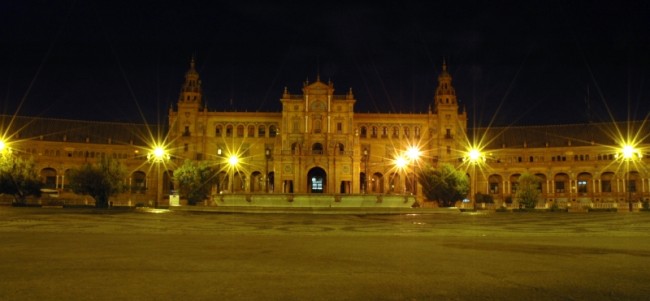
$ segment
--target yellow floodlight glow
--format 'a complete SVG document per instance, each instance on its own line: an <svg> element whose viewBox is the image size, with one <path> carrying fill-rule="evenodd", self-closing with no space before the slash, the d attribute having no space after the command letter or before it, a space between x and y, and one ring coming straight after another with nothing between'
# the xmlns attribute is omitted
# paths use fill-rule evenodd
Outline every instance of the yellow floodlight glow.
<svg viewBox="0 0 650 301"><path fill-rule="evenodd" d="M235 166L239 163L239 159L238 156L234 155L231 155L228 159L228 161L229 165L234 166Z"/></svg>
<svg viewBox="0 0 650 301"><path fill-rule="evenodd" d="M641 158L642 156L639 150L634 147L635 146L628 144L626 144L622 146L621 151L621 155L624 160L630 160L635 158Z"/></svg>
<svg viewBox="0 0 650 301"><path fill-rule="evenodd" d="M405 158L401 156L395 159L395 166L398 168L402 169L406 167L408 163L408 160Z"/></svg>
<svg viewBox="0 0 650 301"><path fill-rule="evenodd" d="M167 151L163 146L155 146L150 152L147 156L148 159L155 162L161 162L169 159L171 157L170 156Z"/></svg>
<svg viewBox="0 0 650 301"><path fill-rule="evenodd" d="M0 139L0 153L4 153L5 149L6 151L7 146L4 140Z"/></svg>
<svg viewBox="0 0 650 301"><path fill-rule="evenodd" d="M480 150L473 148L475 149L470 149L467 154L470 162L475 163L479 161L483 156Z"/></svg>
<svg viewBox="0 0 650 301"><path fill-rule="evenodd" d="M409 147L406 152L407 157L411 160L416 160L420 158L421 152L417 147Z"/></svg>

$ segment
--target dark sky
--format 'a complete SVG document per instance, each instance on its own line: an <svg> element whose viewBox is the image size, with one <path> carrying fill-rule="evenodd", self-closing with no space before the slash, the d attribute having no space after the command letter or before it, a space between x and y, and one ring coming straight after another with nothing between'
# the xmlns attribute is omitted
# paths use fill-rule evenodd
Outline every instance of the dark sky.
<svg viewBox="0 0 650 301"><path fill-rule="evenodd" d="M204 97L210 110L280 111L279 99L285 86L293 93L300 93L304 80L331 79L338 93L343 94L352 88L357 99L357 112L425 112L431 103L442 61L445 57L461 103L478 124L486 125L493 119L497 125L570 123L591 121L610 121L607 107L618 120L645 118L650 106L650 8L646 1L347 1L293 1L270 3L263 1L91 1L1 1L0 8L0 95L4 114L14 114L22 100L19 114L109 121L164 122L169 105L175 103L191 56L195 55L203 83Z"/></svg>

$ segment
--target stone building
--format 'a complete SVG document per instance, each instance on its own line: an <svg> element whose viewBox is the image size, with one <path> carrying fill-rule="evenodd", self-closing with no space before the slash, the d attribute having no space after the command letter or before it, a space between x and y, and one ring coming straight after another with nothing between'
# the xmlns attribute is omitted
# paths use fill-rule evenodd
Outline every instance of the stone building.
<svg viewBox="0 0 650 301"><path fill-rule="evenodd" d="M415 173L424 164L438 165L447 162L465 170L472 179L472 193L490 194L498 205L510 200L517 191L519 175L526 172L540 176L542 197L549 203L566 204L570 202L609 203L647 200L650 196L650 182L647 168L648 124L642 122L627 124L608 123L467 129L467 114L460 108L447 66L443 64L436 87L431 87L433 98L428 113L359 113L354 110L356 100L352 89L336 95L333 82L304 82L300 92L284 89L279 100L283 106L281 112L250 112L210 111L204 104L200 77L192 60L182 85L177 104L169 110L169 123L160 128L151 125L4 116L2 126L5 140L11 141L16 155L34 156L46 187L66 190L66 173L70 168L103 156L111 156L122 161L128 167L130 191L117 197L115 202L128 204L145 203L156 197L155 185L166 196L174 190L171 174L184 159L209 161L218 172L212 187L212 193L244 193L413 194L423 201L421 188L416 184ZM164 165L162 174L157 174L147 157L152 145L163 141L173 158ZM622 143L628 132L636 135L635 146L641 150L628 159L622 159ZM481 162L467 162L468 151L473 145L482 149ZM166 133L166 137L157 137L156 133Z"/></svg>

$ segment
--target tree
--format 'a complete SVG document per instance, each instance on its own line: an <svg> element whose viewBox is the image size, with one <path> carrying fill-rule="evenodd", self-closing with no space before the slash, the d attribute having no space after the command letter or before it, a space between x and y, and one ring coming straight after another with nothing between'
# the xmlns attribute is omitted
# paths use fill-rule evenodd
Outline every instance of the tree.
<svg viewBox="0 0 650 301"><path fill-rule="evenodd" d="M124 179L127 173L125 169L117 160L107 157L102 157L96 164L85 164L78 168L70 170L70 187L76 193L92 196L96 201L95 206L98 208L104 208L108 207L108 201L110 197L125 190Z"/></svg>
<svg viewBox="0 0 650 301"><path fill-rule="evenodd" d="M213 176L213 172L208 163L204 161L200 162L185 160L183 164L174 171L174 179L178 182L181 194L187 198L190 205L194 205L198 202L203 200L209 196L210 188L210 183Z"/></svg>
<svg viewBox="0 0 650 301"><path fill-rule="evenodd" d="M527 208L535 208L541 194L539 190L541 179L533 174L525 172L521 174L518 180L518 185L517 190L515 196L516 199Z"/></svg>
<svg viewBox="0 0 650 301"><path fill-rule="evenodd" d="M26 198L31 195L38 197L40 197L42 184L35 170L35 164L32 158L26 159L9 155L2 155L0 158L0 193L6 193L14 196L14 203L17 205L26 205Z"/></svg>
<svg viewBox="0 0 650 301"><path fill-rule="evenodd" d="M442 164L439 169L435 169L431 166L428 165L421 169L418 179L423 188L423 191L428 200L437 200L442 207L449 207L453 206L455 202L464 198L469 191L469 181L467 175L461 171L459 171L449 164Z"/></svg>

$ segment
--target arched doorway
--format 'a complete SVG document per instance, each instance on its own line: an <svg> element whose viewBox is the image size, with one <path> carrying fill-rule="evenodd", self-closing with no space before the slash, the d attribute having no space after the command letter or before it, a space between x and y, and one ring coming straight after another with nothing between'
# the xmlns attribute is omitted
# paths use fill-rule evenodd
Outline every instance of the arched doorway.
<svg viewBox="0 0 650 301"><path fill-rule="evenodd" d="M326 173L322 168L318 167L313 167L315 168L310 169L307 176L308 190L311 193L324 193L326 190Z"/></svg>
<svg viewBox="0 0 650 301"><path fill-rule="evenodd" d="M42 179L43 187L44 188L52 189L56 189L57 181L57 173L55 169L51 168L45 168L41 170L40 174Z"/></svg>

